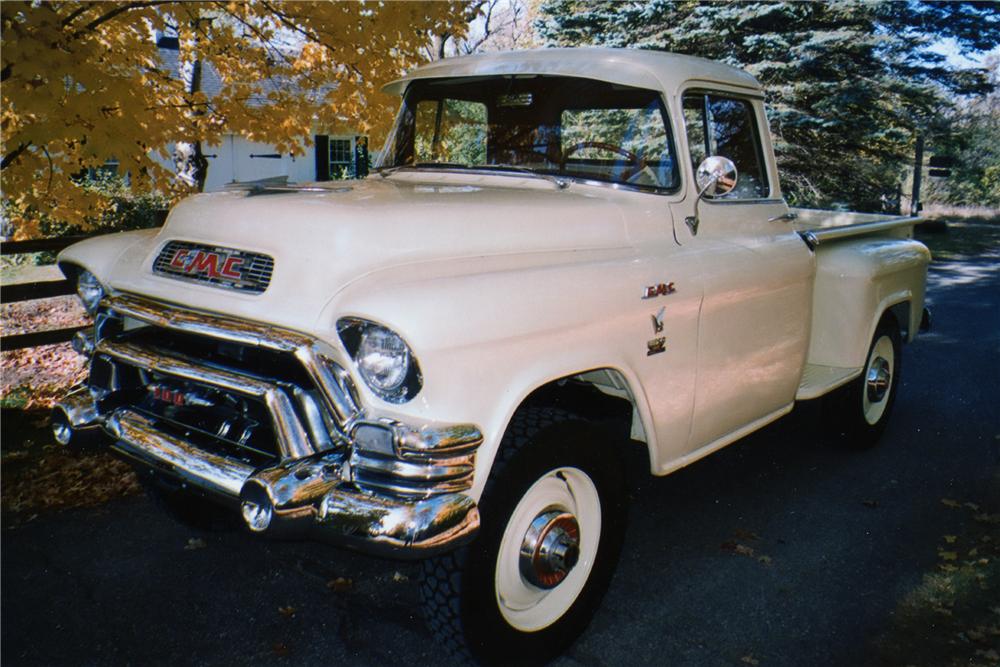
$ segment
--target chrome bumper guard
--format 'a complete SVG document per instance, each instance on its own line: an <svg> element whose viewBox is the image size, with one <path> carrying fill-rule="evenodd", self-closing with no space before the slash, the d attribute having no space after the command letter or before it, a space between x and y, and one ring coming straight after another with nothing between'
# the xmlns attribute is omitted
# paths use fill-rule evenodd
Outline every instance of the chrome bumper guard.
<svg viewBox="0 0 1000 667"><path fill-rule="evenodd" d="M53 427L59 441L71 446L81 439L78 434L106 433L112 440L110 447L115 453L231 505L238 505L249 530L268 537L315 539L384 556L416 559L452 549L471 540L480 526L477 504L465 493L472 485L475 452L484 438L473 425L456 425L416 430L397 421L367 418L346 372L330 359L336 354L311 337L265 325L203 314L136 297L120 295L104 299L105 312L155 326L288 353L304 366L323 399L331 426L320 438L316 425L325 423L299 402L301 391L238 370L200 364L197 359L98 336L86 351L92 355L181 380L201 383L259 400L267 406L281 457L276 464L256 469L246 462L203 449L176 432L160 429L155 417L127 405L100 409L107 391L87 386L72 392L54 408Z"/></svg>

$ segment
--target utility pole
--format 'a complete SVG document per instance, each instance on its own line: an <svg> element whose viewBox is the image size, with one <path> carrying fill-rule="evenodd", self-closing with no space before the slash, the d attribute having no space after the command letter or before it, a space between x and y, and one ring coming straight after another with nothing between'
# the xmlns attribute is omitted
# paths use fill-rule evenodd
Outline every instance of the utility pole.
<svg viewBox="0 0 1000 667"><path fill-rule="evenodd" d="M915 217L919 215L920 207L920 193L923 164L924 138L922 134L918 134L916 138L915 156L913 178L913 184L910 216Z"/></svg>

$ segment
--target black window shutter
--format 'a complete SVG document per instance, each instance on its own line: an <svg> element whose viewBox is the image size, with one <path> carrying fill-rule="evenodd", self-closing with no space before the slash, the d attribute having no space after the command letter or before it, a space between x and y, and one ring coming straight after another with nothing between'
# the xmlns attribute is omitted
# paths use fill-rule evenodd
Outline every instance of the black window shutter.
<svg viewBox="0 0 1000 667"><path fill-rule="evenodd" d="M330 173L329 140L327 135L316 135L314 140L316 167L316 181L330 181Z"/></svg>
<svg viewBox="0 0 1000 667"><path fill-rule="evenodd" d="M363 178L368 175L369 163L368 141L366 136L357 136L355 139L355 178Z"/></svg>

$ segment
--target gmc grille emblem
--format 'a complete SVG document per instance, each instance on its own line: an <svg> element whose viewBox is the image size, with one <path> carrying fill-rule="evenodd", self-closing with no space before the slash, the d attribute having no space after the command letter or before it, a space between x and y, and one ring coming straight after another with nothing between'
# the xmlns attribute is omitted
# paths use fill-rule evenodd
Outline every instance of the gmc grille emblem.
<svg viewBox="0 0 1000 667"><path fill-rule="evenodd" d="M226 253L196 249L187 249L181 248L176 251L169 264L170 267L192 276L203 275L210 278L226 278L234 280L241 280L242 276L239 270L244 262L243 258L231 256Z"/></svg>
<svg viewBox="0 0 1000 667"><path fill-rule="evenodd" d="M214 405L213 402L194 393L171 388L158 384L149 384L147 389L154 399L169 404L180 407L187 406L210 407Z"/></svg>

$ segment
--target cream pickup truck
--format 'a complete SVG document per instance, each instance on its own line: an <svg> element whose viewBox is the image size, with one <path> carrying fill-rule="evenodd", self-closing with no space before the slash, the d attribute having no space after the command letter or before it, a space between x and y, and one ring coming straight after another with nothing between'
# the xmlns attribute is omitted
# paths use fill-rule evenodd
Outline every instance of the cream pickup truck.
<svg viewBox="0 0 1000 667"><path fill-rule="evenodd" d="M418 68L386 89L403 97L395 125L371 175L363 180L298 184L252 183L189 198L175 206L163 228L94 238L68 248L58 258L96 324L74 344L90 361L90 379L54 409L54 436L69 447L102 437L109 448L133 463L157 500L177 515L195 521L221 504L259 536L321 540L375 554L424 559L422 590L431 631L457 654L495 663L543 661L563 650L585 627L607 587L619 556L627 513L621 447L643 442L652 475L666 475L789 413L797 401L825 396L832 426L849 445L868 446L880 437L898 395L902 346L930 323L923 304L929 250L911 238L914 218L789 209L782 196L760 85L750 74L718 63L660 52L598 49L554 49L449 59Z"/></svg>

